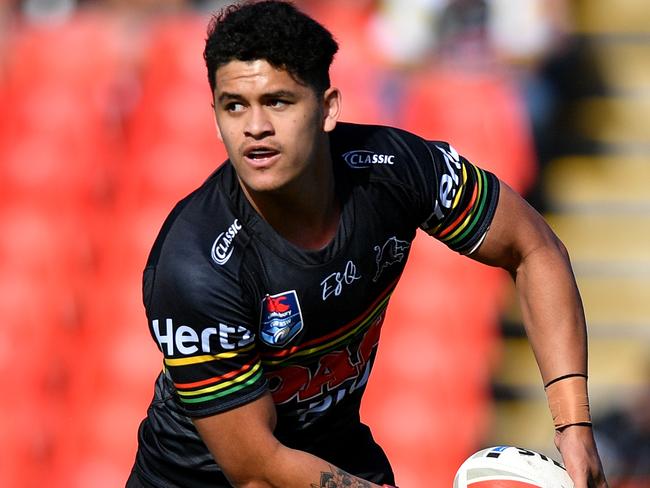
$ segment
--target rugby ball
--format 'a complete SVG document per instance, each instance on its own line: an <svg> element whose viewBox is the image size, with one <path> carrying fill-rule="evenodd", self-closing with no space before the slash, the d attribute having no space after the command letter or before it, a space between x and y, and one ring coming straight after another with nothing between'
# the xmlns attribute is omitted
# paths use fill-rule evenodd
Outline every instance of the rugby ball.
<svg viewBox="0 0 650 488"><path fill-rule="evenodd" d="M453 485L454 488L574 488L573 483L562 464L543 454L527 449L510 446L496 446L481 450L471 456L461 465L456 474Z"/></svg>

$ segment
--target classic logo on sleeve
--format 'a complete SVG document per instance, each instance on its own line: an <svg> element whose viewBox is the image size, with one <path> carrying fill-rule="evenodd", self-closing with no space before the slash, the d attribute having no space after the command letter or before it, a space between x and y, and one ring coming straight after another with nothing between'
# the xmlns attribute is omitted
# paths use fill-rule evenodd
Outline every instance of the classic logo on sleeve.
<svg viewBox="0 0 650 488"><path fill-rule="evenodd" d="M354 150L344 153L342 156L348 165L349 166L354 169L366 168L375 165L393 165L395 161L395 155L379 154L366 150Z"/></svg>
<svg viewBox="0 0 650 488"><path fill-rule="evenodd" d="M303 329L303 322L299 303L295 289L271 296L267 295L262 302L262 307L260 333L261 340L268 345L275 347L282 347L292 340Z"/></svg>
<svg viewBox="0 0 650 488"><path fill-rule="evenodd" d="M220 233L214 242L211 251L211 258L219 265L225 265L230 258L233 252L233 242L236 236L242 227L238 219L235 219L225 232Z"/></svg>

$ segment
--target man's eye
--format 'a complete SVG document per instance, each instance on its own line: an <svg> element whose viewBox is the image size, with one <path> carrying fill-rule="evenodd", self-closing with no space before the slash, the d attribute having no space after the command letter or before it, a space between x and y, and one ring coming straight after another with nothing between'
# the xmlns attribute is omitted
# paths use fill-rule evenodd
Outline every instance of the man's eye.
<svg viewBox="0 0 650 488"><path fill-rule="evenodd" d="M268 105L273 108L283 108L288 105L289 105L289 103L283 100L278 99L274 99L269 101Z"/></svg>
<svg viewBox="0 0 650 488"><path fill-rule="evenodd" d="M226 110L230 112L241 112L244 108L243 104L234 102L226 105Z"/></svg>

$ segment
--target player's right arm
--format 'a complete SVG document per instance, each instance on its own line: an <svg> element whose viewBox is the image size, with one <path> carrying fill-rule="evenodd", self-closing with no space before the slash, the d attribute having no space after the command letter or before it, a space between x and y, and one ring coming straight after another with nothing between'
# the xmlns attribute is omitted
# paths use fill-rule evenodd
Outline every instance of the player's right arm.
<svg viewBox="0 0 650 488"><path fill-rule="evenodd" d="M276 422L276 411L271 395L267 393L254 401L219 414L192 419L200 435L231 484L238 488L362 488L379 487L377 485L353 476L319 458L305 452L292 449L282 445L273 434Z"/></svg>
<svg viewBox="0 0 650 488"><path fill-rule="evenodd" d="M211 247L190 246L194 233L191 215L166 225L167 242L159 239L144 275L143 295L152 335L164 356L165 371L174 386L176 403L182 413L192 420L203 442L224 474L233 486L240 488L320 488L365 488L379 486L350 475L323 460L304 452L291 449L279 442L273 433L276 425L276 409L266 382L256 340L255 328L251 326L259 312L259 301L241 285L240 262L240 236L232 237L230 259L223 265L209 263L203 254ZM227 218L218 228L227 229L234 218Z"/></svg>

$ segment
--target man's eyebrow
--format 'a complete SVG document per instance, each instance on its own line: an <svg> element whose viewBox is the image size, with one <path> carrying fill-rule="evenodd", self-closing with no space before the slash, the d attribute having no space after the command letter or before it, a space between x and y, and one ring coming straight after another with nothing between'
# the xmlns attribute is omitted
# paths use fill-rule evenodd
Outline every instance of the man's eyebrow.
<svg viewBox="0 0 650 488"><path fill-rule="evenodd" d="M296 94L292 91L288 90L277 90L279 91L270 92L263 95L263 98L295 98Z"/></svg>
<svg viewBox="0 0 650 488"><path fill-rule="evenodd" d="M296 93L290 90L285 90L281 89L281 90L274 91L262 94L261 98L266 100L271 99L283 98L296 99ZM243 100L244 98L241 94L226 92L222 92L217 99L218 102L222 103L227 100Z"/></svg>
<svg viewBox="0 0 650 488"><path fill-rule="evenodd" d="M226 92L222 92L219 96L217 100L222 103L225 100L229 99L236 100L240 100L244 98L241 95L233 93Z"/></svg>

